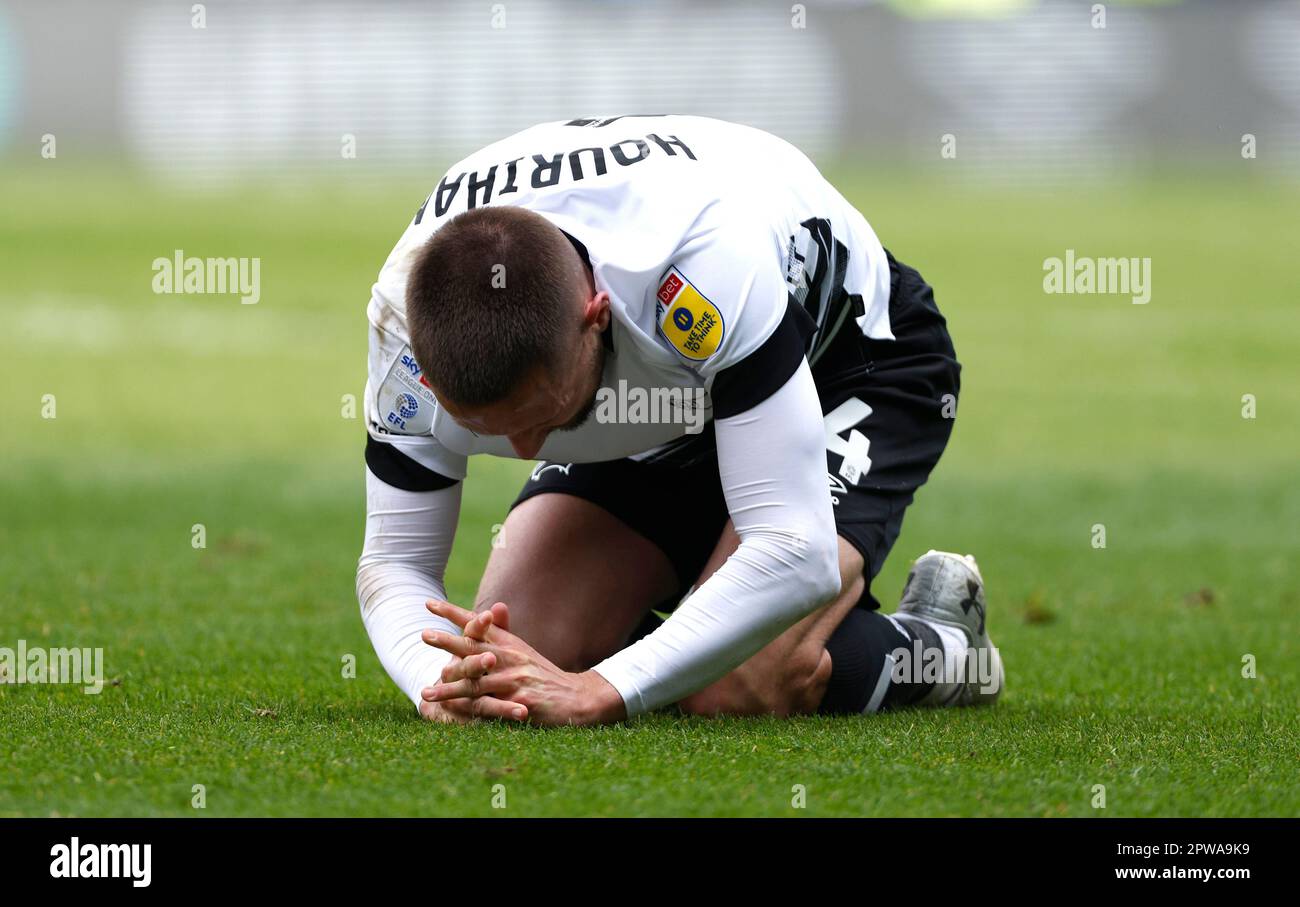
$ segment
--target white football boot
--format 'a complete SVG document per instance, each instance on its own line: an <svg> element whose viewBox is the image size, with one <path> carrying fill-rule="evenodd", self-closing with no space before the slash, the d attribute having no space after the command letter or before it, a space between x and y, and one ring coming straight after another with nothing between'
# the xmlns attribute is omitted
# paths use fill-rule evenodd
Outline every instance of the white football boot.
<svg viewBox="0 0 1300 907"><path fill-rule="evenodd" d="M965 658L954 659L954 676L945 677L948 682L938 683L917 706L948 706L989 704L996 701L1006 681L1000 655L987 633L984 584L977 564L972 556L931 550L916 561L908 577L898 609L893 618L902 621L919 619L928 623L953 628L964 636L968 650Z"/></svg>

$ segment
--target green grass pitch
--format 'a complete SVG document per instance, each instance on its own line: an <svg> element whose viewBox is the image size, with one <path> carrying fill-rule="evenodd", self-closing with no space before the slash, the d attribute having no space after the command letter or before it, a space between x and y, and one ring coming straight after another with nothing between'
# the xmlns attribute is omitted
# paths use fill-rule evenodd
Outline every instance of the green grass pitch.
<svg viewBox="0 0 1300 907"><path fill-rule="evenodd" d="M991 628L1008 664L1008 692L996 708L829 719L708 721L664 714L605 729L443 728L422 723L383 673L360 624L352 580L362 530L362 421L343 417L343 396L363 391L367 292L382 260L435 177L395 178L379 191L354 185L171 194L114 171L80 171L62 160L5 175L0 347L0 645L104 647L108 686L96 697L69 686L0 685L0 816L186 815L1300 815L1300 404L1296 189L1248 181L1173 175L1145 184L1052 191L978 190L843 166L831 172L894 252L934 284L965 367L960 413L950 450L913 508L876 589L890 611L912 558L932 547L976 553L988 582ZM484 459L473 463L448 591L467 602L525 465ZM1151 257L1153 296L1145 307L1120 296L1049 296L1042 291L1043 260L1072 248L1078 255ZM178 249L197 256L260 256L262 301L243 307L234 296L154 296L151 262ZM191 547L193 525L206 527L206 549ZM1256 397L1256 419L1242 418L1244 394ZM1105 525L1106 548L1093 547L1093 525ZM346 655L356 656L356 678L342 676ZM57 417L41 417L52 393Z"/></svg>

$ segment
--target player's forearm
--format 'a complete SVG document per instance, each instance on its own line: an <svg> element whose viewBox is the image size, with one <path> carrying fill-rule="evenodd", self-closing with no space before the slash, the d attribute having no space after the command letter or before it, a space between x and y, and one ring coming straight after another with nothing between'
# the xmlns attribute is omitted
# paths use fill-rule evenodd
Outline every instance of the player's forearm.
<svg viewBox="0 0 1300 907"><path fill-rule="evenodd" d="M459 634L454 624L430 614L424 604L430 599L445 599L443 578L454 535L459 510L460 484L432 492L407 492L388 486L367 471L367 516L365 541L357 569L356 587L364 625L379 658L391 678L418 707L422 688L437 681L449 655L424 643L420 636L429 627Z"/></svg>
<svg viewBox="0 0 1300 907"><path fill-rule="evenodd" d="M726 675L803 617L831 599L839 590L838 548L825 473L824 433L815 386L805 363L783 388L746 413L719 421L717 431L721 477L730 513L742 543L732 556L653 633L594 668L623 696L629 716L672 703Z"/></svg>
<svg viewBox="0 0 1300 907"><path fill-rule="evenodd" d="M424 575L388 565L381 570L358 569L357 584L363 622L370 640L387 673L412 702L419 706L421 689L436 682L450 656L423 643L421 636L424 629L433 628L457 634L457 628L448 621L431 615L424 604L429 600L446 598L440 586Z"/></svg>
<svg viewBox="0 0 1300 907"><path fill-rule="evenodd" d="M832 598L839 591L839 577L833 554L835 548L814 541L803 554L794 553L801 540L786 536L749 540L653 634L593 668L621 694L629 716L676 702L725 676L806 615Z"/></svg>

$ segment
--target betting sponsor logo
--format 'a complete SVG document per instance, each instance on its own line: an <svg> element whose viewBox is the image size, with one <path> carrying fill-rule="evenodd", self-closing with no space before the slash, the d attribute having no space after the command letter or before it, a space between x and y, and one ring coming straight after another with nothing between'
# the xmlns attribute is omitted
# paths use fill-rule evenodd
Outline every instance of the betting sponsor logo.
<svg viewBox="0 0 1300 907"><path fill-rule="evenodd" d="M719 310L691 284L692 283L674 266L665 277L656 294L656 306L660 331L672 347L689 360L700 362L706 360L718 350L725 333L725 323Z"/></svg>
<svg viewBox="0 0 1300 907"><path fill-rule="evenodd" d="M409 352L401 356L399 361L411 376L417 379L420 385L432 391L432 388L415 358Z"/></svg>

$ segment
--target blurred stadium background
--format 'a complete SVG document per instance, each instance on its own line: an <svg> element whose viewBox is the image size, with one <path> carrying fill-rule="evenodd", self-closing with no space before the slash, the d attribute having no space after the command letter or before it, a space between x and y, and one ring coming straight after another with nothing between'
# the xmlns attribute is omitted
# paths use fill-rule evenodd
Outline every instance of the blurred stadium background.
<svg viewBox="0 0 1300 907"><path fill-rule="evenodd" d="M21 155L45 132L60 136L69 152L119 155L150 173L179 180L230 178L271 169L299 177L307 167L331 168L340 180L451 159L529 124L594 110L697 113L742 121L780 134L817 156L865 157L938 167L938 137L949 132L963 139L949 172L1024 177L1157 166L1172 159L1230 160L1243 133L1258 134L1272 166L1293 172L1300 151L1300 4L1272 0L1080 3L1063 0L814 0L808 4L527 0L508 2L165 2L121 0L49 0L0 5L0 46L6 90L0 97L0 141ZM341 167L340 135L357 135L356 165Z"/></svg>
<svg viewBox="0 0 1300 907"><path fill-rule="evenodd" d="M765 2L128 2L124 0L6 0L0 13L0 644L103 646L111 683L102 695L0 684L0 815L191 813L192 785L207 784L209 814L492 813L486 789L504 777L515 814L788 814L791 782L809 785L809 813L1095 815L1094 785L1107 786L1110 815L1300 813L1300 682L1300 397L1295 366L1300 340L1300 1L1081 3L1053 0L940 0ZM976 552L990 584L991 619L1009 665L1009 696L991 713L883 715L865 722L699 722L660 717L602 734L422 728L369 651L351 590L362 525L360 396L365 379L365 303L381 261L447 165L474 148L535 122L589 115L667 112L708 114L766 128L805 148L869 219L886 244L933 283L965 366L960 414L950 450L914 507L878 588L892 602L912 558L930 546ZM526 464L474 462L448 592L467 601ZM1152 300L1044 294L1043 263L1065 251L1152 259ZM152 261L184 254L261 260L260 301L154 294ZM355 681L339 677L346 656L359 659Z"/></svg>

